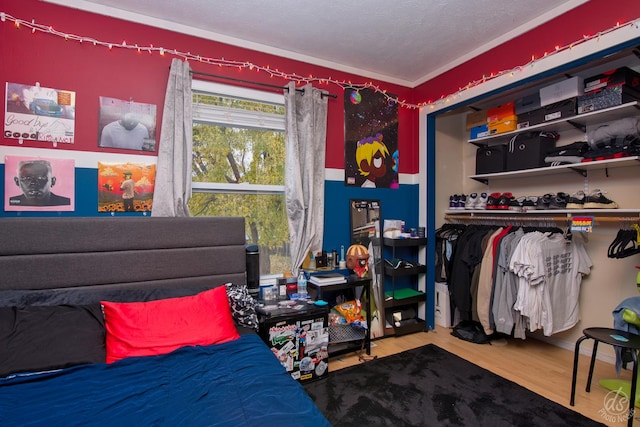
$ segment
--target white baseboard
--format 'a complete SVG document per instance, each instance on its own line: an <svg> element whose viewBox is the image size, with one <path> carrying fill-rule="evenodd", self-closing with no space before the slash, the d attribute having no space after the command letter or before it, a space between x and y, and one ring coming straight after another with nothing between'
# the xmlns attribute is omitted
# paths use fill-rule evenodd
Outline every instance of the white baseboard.
<svg viewBox="0 0 640 427"><path fill-rule="evenodd" d="M547 343L570 351L573 353L575 350L575 342L551 336L545 336L542 334L530 334L531 338L540 340ZM610 351L602 351L604 346L599 346L598 348L597 359L610 364L615 365L615 355L612 350ZM590 358L592 353L592 340L586 340L580 349L580 354L587 356Z"/></svg>

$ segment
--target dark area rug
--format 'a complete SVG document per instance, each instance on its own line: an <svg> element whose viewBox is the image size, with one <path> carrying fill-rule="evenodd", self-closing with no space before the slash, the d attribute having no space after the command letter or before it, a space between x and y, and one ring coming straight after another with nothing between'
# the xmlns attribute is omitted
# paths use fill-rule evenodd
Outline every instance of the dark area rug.
<svg viewBox="0 0 640 427"><path fill-rule="evenodd" d="M434 345L428 345L333 372L327 378L303 385L307 392L330 422L335 426L489 426L493 427L504 426L599 426L603 425L476 365ZM570 393L567 389L567 400Z"/></svg>

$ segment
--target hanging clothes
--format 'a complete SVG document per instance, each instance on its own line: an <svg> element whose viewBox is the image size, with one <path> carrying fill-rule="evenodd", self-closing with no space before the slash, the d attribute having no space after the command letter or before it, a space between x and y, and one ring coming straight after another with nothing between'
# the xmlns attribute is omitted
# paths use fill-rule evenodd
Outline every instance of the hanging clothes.
<svg viewBox="0 0 640 427"><path fill-rule="evenodd" d="M452 258L449 285L453 307L459 311L461 320L478 320L487 335L497 332L524 339L527 331L541 330L547 336L569 329L579 322L579 294L583 275L589 274L592 265L581 238L568 239L559 228L520 228L479 225L470 225L458 236Z"/></svg>
<svg viewBox="0 0 640 427"><path fill-rule="evenodd" d="M531 232L524 236L514 251L508 267L518 276L518 293L514 308L527 317L529 332L541 329L546 336L567 330L576 325L579 320L579 293L583 276L589 274L592 264L581 240L577 237L568 242L562 233L551 233Z"/></svg>

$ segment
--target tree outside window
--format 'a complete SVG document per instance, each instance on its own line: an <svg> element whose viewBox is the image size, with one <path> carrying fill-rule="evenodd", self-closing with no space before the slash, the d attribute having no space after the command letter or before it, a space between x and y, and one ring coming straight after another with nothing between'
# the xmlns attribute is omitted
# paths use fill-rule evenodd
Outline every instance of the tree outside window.
<svg viewBox="0 0 640 427"><path fill-rule="evenodd" d="M290 269L289 240L284 191L285 142L284 127L284 99L282 95L193 80L193 194L188 206L193 216L241 216L245 218L247 243L259 244L261 275L279 275Z"/></svg>

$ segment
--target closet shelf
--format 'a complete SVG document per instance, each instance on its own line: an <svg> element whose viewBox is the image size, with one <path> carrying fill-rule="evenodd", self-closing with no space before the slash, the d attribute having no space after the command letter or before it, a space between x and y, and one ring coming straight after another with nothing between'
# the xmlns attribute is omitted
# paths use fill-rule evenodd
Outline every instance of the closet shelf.
<svg viewBox="0 0 640 427"><path fill-rule="evenodd" d="M637 114L640 107L638 101L628 103L600 110L543 123L524 128L476 139L470 139L468 142L478 146L483 146L501 143L503 144L514 136L518 134L526 132L547 130L551 131L560 132L572 129L579 128L586 133L586 126L595 126L626 116Z"/></svg>
<svg viewBox="0 0 640 427"><path fill-rule="evenodd" d="M539 210L523 212L511 211L507 210L503 211L447 211L445 214L445 221L464 221L481 222L485 221L508 222L564 222L571 221L572 217L589 216L593 216L595 222L636 222L640 221L640 209L588 209L586 210Z"/></svg>
<svg viewBox="0 0 640 427"><path fill-rule="evenodd" d="M509 179L515 177L535 176L565 173L572 170L586 176L587 172L590 170L624 167L637 166L640 160L640 156L632 156L621 158L563 165L544 167L505 172L484 174L471 175L469 178L486 183L489 179L493 180L502 179Z"/></svg>

